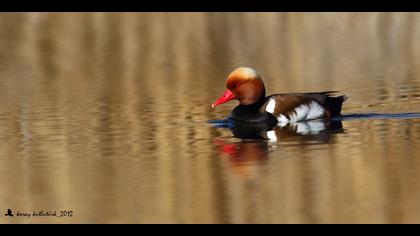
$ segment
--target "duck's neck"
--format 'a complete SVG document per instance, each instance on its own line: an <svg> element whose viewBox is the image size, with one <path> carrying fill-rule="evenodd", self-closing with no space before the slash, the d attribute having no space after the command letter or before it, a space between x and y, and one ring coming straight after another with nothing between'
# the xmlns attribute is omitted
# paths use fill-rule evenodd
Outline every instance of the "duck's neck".
<svg viewBox="0 0 420 236"><path fill-rule="evenodd" d="M241 104L236 107L235 110L236 108L240 109L244 109L250 112L252 111L259 112L260 108L266 103L267 99L265 96L262 96L258 101L254 103L249 105L245 105Z"/></svg>
<svg viewBox="0 0 420 236"><path fill-rule="evenodd" d="M269 113L262 111L261 113L260 109L266 102L269 99L263 95L260 100L259 100L255 103L248 105L243 105L241 104L234 108L231 113L231 117L237 120L248 122L277 122L277 120Z"/></svg>

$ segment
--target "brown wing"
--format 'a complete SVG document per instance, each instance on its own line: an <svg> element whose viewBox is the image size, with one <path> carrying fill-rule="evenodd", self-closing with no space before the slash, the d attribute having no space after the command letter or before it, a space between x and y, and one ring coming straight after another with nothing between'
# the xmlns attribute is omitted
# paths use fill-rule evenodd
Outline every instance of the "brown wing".
<svg viewBox="0 0 420 236"><path fill-rule="evenodd" d="M275 105L274 112L270 112L276 117L282 114L289 118L292 113L297 107L303 104L308 104L315 101L328 110L334 115L340 115L342 103L346 100L347 96L332 97L331 95L338 92L334 91L328 91L326 92L304 93L278 94L275 94L269 97L267 101L261 109L261 111L265 111L267 106L271 99L275 99Z"/></svg>
<svg viewBox="0 0 420 236"><path fill-rule="evenodd" d="M297 107L303 104L309 104L309 103L314 100L301 94L277 94L270 96L270 97L265 104L261 107L261 111L266 111L267 106L273 99L275 102L274 111L270 112L272 114L276 117L277 117L281 114L285 115L288 118L290 118L290 115L294 112Z"/></svg>

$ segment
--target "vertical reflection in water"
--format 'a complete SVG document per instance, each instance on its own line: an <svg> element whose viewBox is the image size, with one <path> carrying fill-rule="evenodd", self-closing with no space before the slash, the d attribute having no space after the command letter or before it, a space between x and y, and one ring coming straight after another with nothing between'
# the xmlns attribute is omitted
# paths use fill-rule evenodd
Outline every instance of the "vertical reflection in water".
<svg viewBox="0 0 420 236"><path fill-rule="evenodd" d="M0 204L29 210L40 209L71 208L79 214L73 222L233 222L414 222L420 218L417 212L419 184L415 148L419 143L419 126L417 121L350 121L344 124L346 132L321 141L299 138L283 137L276 143L246 142L236 139L249 159L232 158L218 152L220 148L212 143L212 139L231 134L203 125L204 121L228 114L234 103L213 111L208 106L223 90L225 77L235 66L246 65L257 67L264 77L269 93L336 89L345 91L351 98L344 108L345 112L386 112L417 111L419 107L419 74L418 14L380 13L317 14L313 13L144 13L140 14L70 13L0 14L0 46L0 89L0 149ZM15 195L8 194L12 189Z"/></svg>

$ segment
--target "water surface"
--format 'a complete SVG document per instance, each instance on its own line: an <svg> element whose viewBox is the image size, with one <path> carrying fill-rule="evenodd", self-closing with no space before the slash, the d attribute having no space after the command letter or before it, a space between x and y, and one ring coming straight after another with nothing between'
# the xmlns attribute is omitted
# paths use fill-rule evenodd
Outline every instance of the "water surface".
<svg viewBox="0 0 420 236"><path fill-rule="evenodd" d="M414 13L2 13L0 20L0 223L307 223L420 223L420 72L420 14ZM343 108L343 117L337 125L326 124L326 130L319 132L299 132L294 128L276 128L261 138L239 136L227 128L217 128L206 121L226 118L236 102L211 109L210 105L223 93L225 77L238 66L256 67L264 79L268 93L338 90L349 97ZM8 208L18 211L71 210L75 215L70 218L37 217L29 218L3 216Z"/></svg>

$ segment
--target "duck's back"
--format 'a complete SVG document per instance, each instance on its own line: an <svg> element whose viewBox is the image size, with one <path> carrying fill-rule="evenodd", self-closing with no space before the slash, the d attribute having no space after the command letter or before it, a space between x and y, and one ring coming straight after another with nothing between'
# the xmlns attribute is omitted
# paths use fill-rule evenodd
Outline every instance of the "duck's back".
<svg viewBox="0 0 420 236"><path fill-rule="evenodd" d="M285 123L316 119L324 117L330 117L340 115L343 102L348 98L345 96L334 97L331 95L337 92L333 91L329 91L327 92L303 93L275 94L267 97L267 102L261 107L261 111L265 111L270 113L278 119L279 123Z"/></svg>

